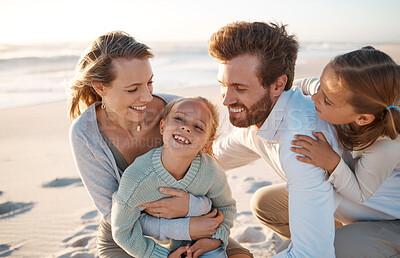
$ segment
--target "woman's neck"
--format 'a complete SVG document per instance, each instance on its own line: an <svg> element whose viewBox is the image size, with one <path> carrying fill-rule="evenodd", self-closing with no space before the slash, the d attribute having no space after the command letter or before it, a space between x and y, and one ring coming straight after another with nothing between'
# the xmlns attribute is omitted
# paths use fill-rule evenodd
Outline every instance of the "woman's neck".
<svg viewBox="0 0 400 258"><path fill-rule="evenodd" d="M105 109L98 109L97 116L103 128L106 127L110 130L113 129L120 130L125 133L126 133L130 136L134 136L137 132L142 130L142 124L140 123L128 121L118 116L115 112L109 111Z"/></svg>
<svg viewBox="0 0 400 258"><path fill-rule="evenodd" d="M195 157L189 157L191 156L185 157L178 157L172 153L172 152L165 148L163 148L161 156L161 161L164 167L176 180L180 180L183 179L187 172L191 164Z"/></svg>

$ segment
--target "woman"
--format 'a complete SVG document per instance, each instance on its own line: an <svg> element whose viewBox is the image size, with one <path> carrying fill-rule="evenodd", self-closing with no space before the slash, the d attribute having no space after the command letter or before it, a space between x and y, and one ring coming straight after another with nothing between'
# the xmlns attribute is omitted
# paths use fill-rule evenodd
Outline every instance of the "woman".
<svg viewBox="0 0 400 258"><path fill-rule="evenodd" d="M162 145L162 139L159 129L159 123L164 106L177 97L165 94L152 95L153 89L152 81L153 75L149 59L153 57L148 47L127 34L122 32L111 32L99 37L93 42L79 61L76 70L76 76L70 88L71 94L69 116L74 121L70 130L70 139L75 162L84 184L96 206L103 216L99 229L98 242L99 253L101 257L130 257L114 241L111 234L110 219L112 195L118 188L122 173L136 158L152 149ZM164 218L180 218L190 214L195 216L200 215L208 208L209 200L204 197L197 198L182 191L171 189L163 189L162 193L171 196L155 203L147 205L146 212L151 215ZM204 237L209 237L215 233L216 226L224 219L214 213L202 216L190 218L190 235L193 240ZM230 257L251 257L250 253L235 242L230 239L227 252Z"/></svg>

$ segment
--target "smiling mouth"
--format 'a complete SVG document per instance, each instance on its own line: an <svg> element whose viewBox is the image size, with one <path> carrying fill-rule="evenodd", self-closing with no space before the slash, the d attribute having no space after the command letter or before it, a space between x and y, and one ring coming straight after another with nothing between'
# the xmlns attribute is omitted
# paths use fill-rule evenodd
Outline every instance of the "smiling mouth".
<svg viewBox="0 0 400 258"><path fill-rule="evenodd" d="M175 140L176 141L181 144L185 144L187 145L191 144L190 140L183 136L182 135L174 134L173 137Z"/></svg>
<svg viewBox="0 0 400 258"><path fill-rule="evenodd" d="M229 112L234 113L240 113L244 111L244 108L233 108L229 107Z"/></svg>
<svg viewBox="0 0 400 258"><path fill-rule="evenodd" d="M131 109L138 111L144 111L146 109L146 105L142 105L144 106L130 106Z"/></svg>

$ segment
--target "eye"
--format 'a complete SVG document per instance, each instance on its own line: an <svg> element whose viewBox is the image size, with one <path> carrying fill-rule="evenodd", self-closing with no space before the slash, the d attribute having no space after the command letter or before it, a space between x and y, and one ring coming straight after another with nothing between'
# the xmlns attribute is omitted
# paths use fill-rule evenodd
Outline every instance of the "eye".
<svg viewBox="0 0 400 258"><path fill-rule="evenodd" d="M328 105L332 105L327 101L327 99L324 95L324 103Z"/></svg>
<svg viewBox="0 0 400 258"><path fill-rule="evenodd" d="M199 130L202 131L204 131L202 127L198 125L195 125L194 127Z"/></svg>
<svg viewBox="0 0 400 258"><path fill-rule="evenodd" d="M146 84L149 86L151 86L153 83L153 81L150 81Z"/></svg>
<svg viewBox="0 0 400 258"><path fill-rule="evenodd" d="M132 93L137 91L137 88L135 88L127 91L130 93Z"/></svg>
<svg viewBox="0 0 400 258"><path fill-rule="evenodd" d="M237 87L236 86L236 90L239 92L244 92L247 90L245 88Z"/></svg>
<svg viewBox="0 0 400 258"><path fill-rule="evenodd" d="M179 117L174 117L175 120L179 122L183 122L184 121L183 118L182 118L178 116Z"/></svg>

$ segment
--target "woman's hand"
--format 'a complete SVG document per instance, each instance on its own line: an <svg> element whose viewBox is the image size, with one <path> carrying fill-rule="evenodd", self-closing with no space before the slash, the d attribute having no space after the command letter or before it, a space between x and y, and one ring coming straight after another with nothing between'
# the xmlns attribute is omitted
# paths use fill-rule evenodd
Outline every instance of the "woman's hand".
<svg viewBox="0 0 400 258"><path fill-rule="evenodd" d="M203 238L198 240L197 239L196 243L191 246L187 251L187 258L196 258L208 252L216 249L220 246L222 241L218 239L215 239Z"/></svg>
<svg viewBox="0 0 400 258"><path fill-rule="evenodd" d="M179 218L184 217L188 214L189 210L189 194L182 190L175 189L163 187L160 187L159 191L166 195L170 195L173 197L165 198L156 201L142 204L138 207L146 207L145 211L154 217L159 217L169 219Z"/></svg>
<svg viewBox="0 0 400 258"><path fill-rule="evenodd" d="M319 132L314 132L312 133L317 139L317 140L305 135L296 135L294 136L296 140L291 141L292 145L301 147L302 148L295 147L291 147L291 151L299 154L304 156L297 156L296 159L304 163L311 164L324 169L330 174L335 170L340 161L340 156L333 150L328 142L325 137L323 133Z"/></svg>
<svg viewBox="0 0 400 258"><path fill-rule="evenodd" d="M181 255L185 253L186 251L187 253L187 251L190 246L190 244L185 245L187 246L182 246L177 249L173 252L169 254L168 258L181 258Z"/></svg>
<svg viewBox="0 0 400 258"><path fill-rule="evenodd" d="M192 240L196 240L202 238L208 238L215 234L216 230L221 222L225 219L221 211L214 209L214 210L207 214L202 216L196 217L191 217L190 219L189 226L189 230L190 236Z"/></svg>

